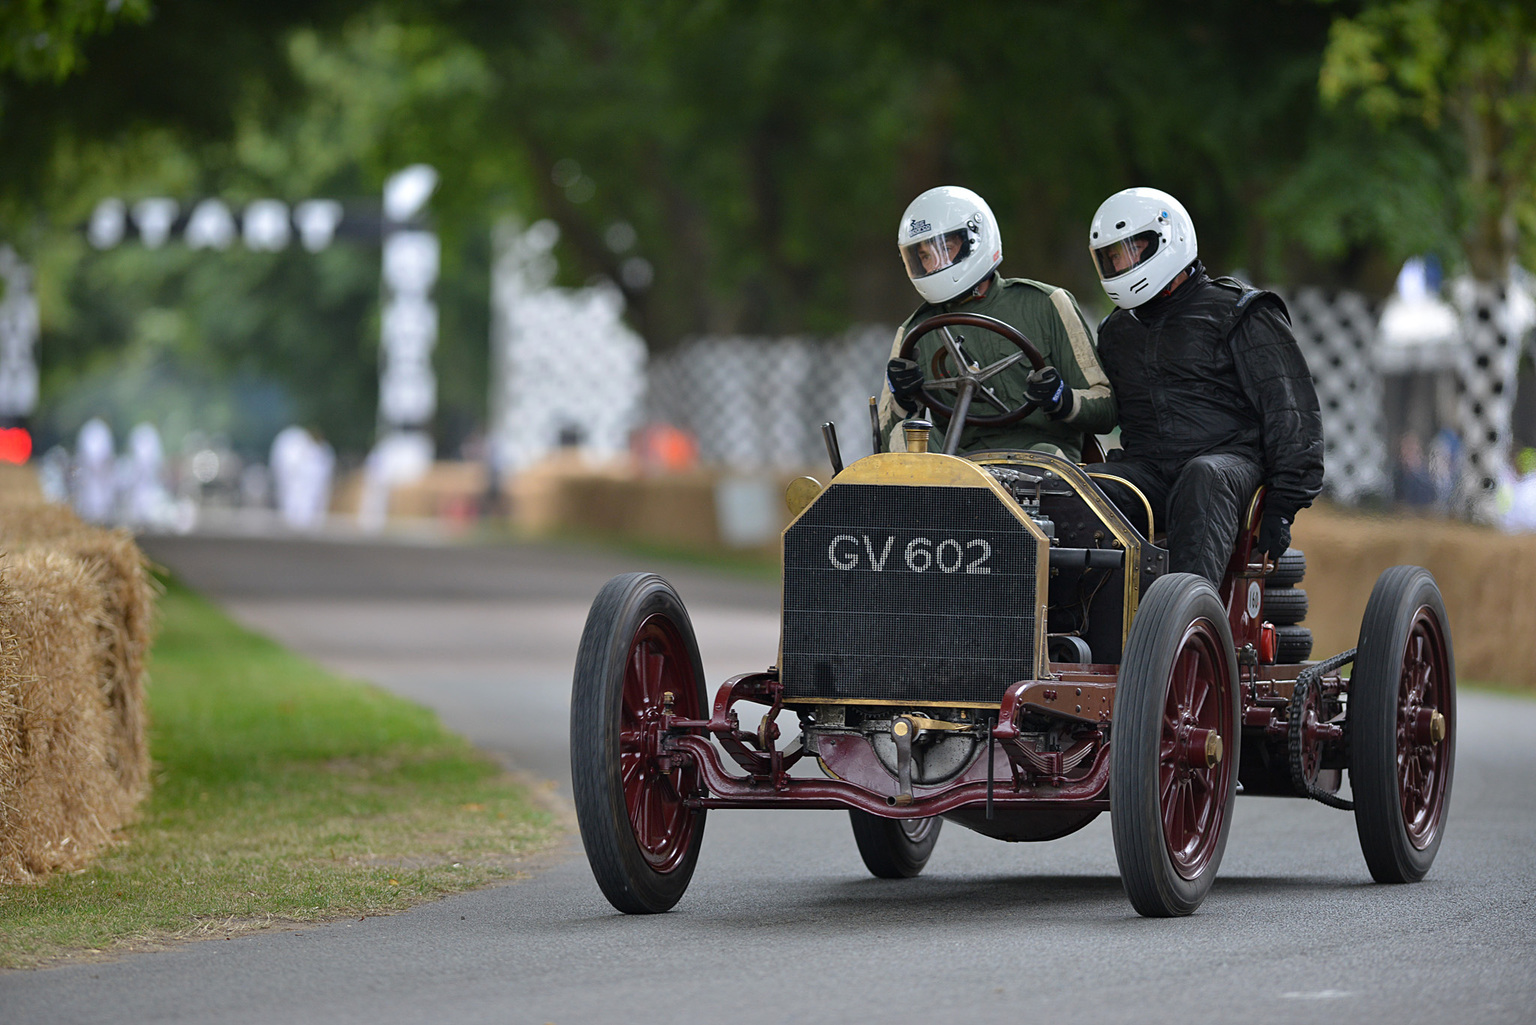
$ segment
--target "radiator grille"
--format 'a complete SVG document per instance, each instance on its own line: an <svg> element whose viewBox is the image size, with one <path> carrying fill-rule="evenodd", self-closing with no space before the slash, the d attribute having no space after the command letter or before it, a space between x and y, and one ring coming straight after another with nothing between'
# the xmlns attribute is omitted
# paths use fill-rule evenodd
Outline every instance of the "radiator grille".
<svg viewBox="0 0 1536 1025"><path fill-rule="evenodd" d="M1007 684L1034 676L1038 542L989 489L976 488L833 484L784 535L783 649L780 670L786 698L998 702Z"/></svg>

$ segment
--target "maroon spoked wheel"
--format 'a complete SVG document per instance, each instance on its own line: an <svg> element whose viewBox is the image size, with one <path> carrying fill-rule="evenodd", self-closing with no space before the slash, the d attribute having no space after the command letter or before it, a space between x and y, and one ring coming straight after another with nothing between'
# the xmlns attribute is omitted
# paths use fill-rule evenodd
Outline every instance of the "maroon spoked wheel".
<svg viewBox="0 0 1536 1025"><path fill-rule="evenodd" d="M1233 765L1222 750L1231 731L1230 687L1225 687L1220 638L1212 620L1202 618L1189 625L1182 639L1169 680L1164 705L1159 767L1159 786L1164 836L1174 869L1187 880L1200 877L1216 850Z"/></svg>
<svg viewBox="0 0 1536 1025"><path fill-rule="evenodd" d="M634 835L648 864L658 872L669 872L676 868L689 849L692 832L699 819L683 805L683 795L697 788L697 771L689 767L662 773L658 765L660 720L666 694L673 694L673 714L685 718L701 717L691 686L692 669L688 651L673 620L658 612L645 620L632 640L623 683L619 753L626 808Z"/></svg>
<svg viewBox="0 0 1536 1025"><path fill-rule="evenodd" d="M580 832L596 880L611 903L626 914L668 911L683 896L693 873L704 829L705 811L687 808L686 799L702 788L695 768L663 761L664 713L668 707L675 718L702 719L707 706L701 663L690 620L678 595L666 581L653 574L626 574L609 581L594 600L579 648L574 677L571 719L572 782Z"/></svg>
<svg viewBox="0 0 1536 1025"><path fill-rule="evenodd" d="M1370 873L1378 882L1412 882L1422 878L1431 866L1443 835L1454 766L1456 726L1454 659L1443 601L1431 574L1419 566L1398 566L1385 571L1378 581L1366 609L1349 690L1350 773L1355 802L1357 830Z"/></svg>
<svg viewBox="0 0 1536 1025"><path fill-rule="evenodd" d="M1139 913L1157 918L1193 913L1209 891L1225 848L1233 806L1239 740L1236 659L1227 620L1216 590L1204 579L1192 574L1170 574L1156 580L1143 597L1127 640L1117 687L1111 742L1110 799L1114 845L1126 893Z"/></svg>

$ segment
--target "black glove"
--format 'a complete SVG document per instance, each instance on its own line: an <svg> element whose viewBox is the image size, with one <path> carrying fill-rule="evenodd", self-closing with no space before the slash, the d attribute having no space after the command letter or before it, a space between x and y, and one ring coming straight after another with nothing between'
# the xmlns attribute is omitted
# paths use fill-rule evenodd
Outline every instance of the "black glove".
<svg viewBox="0 0 1536 1025"><path fill-rule="evenodd" d="M1054 366L1047 366L1031 372L1028 377L1025 388L1025 396L1044 410L1051 419L1060 419L1069 415L1072 411L1075 399L1072 391L1067 386L1059 371Z"/></svg>
<svg viewBox="0 0 1536 1025"><path fill-rule="evenodd" d="M1262 517L1255 548L1276 560L1289 548L1291 540L1290 527L1291 520L1277 511L1266 511Z"/></svg>
<svg viewBox="0 0 1536 1025"><path fill-rule="evenodd" d="M914 360L895 358L889 361L887 368L887 379L894 399L908 414L917 412L923 404L921 393L924 377L921 368Z"/></svg>

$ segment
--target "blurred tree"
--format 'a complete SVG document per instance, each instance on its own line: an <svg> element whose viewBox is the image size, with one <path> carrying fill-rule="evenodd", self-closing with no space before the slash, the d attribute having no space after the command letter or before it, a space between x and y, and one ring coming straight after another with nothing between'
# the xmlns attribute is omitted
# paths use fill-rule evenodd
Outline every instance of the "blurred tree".
<svg viewBox="0 0 1536 1025"><path fill-rule="evenodd" d="M1340 18L1332 24L1321 79L1322 96L1332 105L1348 100L1381 126L1414 120L1431 130L1450 127L1458 136L1463 211L1461 227L1464 252L1474 274L1485 280L1503 278L1516 257L1536 258L1536 9L1521 0L1370 0L1354 18Z"/></svg>
<svg viewBox="0 0 1536 1025"><path fill-rule="evenodd" d="M986 195L1003 222L1007 272L1065 283L1090 307L1103 304L1083 233L1102 198L1130 184L1156 185L1184 198L1200 228L1202 257L1217 272L1242 269L1259 282L1387 288L1402 256L1436 247L1451 256L1466 208L1457 191L1466 143L1415 107L1382 116L1371 103L1321 103L1319 95L1360 97L1358 66L1324 48L1406 3L1211 0L1056 3L1043 0L776 2L586 0L509 5L472 0L161 0L141 25L121 16L110 33L77 36L79 59L63 83L0 70L0 229L39 263L51 390L129 344L146 309L187 311L186 337L209 375L255 375L284 384L296 415L316 421L343 449L367 443L375 391L377 270L365 257L231 254L185 266L162 254L90 254L74 231L102 196L374 197L389 172L421 159L442 172L432 207L442 238L439 435L448 446L484 415L490 227L500 217L557 219L564 284L608 277L626 291L631 319L655 349L698 333L831 334L859 321L897 322L916 302L892 246L899 212L922 188L953 181ZM1418 97L1407 74L1382 80L1400 98Z"/></svg>
<svg viewBox="0 0 1536 1025"><path fill-rule="evenodd" d="M86 38L109 30L120 21L141 22L149 15L149 0L9 0L0 9L0 73L11 72L23 79L43 79L62 80L78 67L81 59L81 46Z"/></svg>

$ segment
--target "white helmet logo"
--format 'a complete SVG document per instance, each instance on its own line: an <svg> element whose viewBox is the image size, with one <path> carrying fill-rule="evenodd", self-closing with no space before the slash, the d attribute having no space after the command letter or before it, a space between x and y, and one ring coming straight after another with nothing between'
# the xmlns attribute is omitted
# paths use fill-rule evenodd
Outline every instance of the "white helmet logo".
<svg viewBox="0 0 1536 1025"><path fill-rule="evenodd" d="M929 221L916 219L911 220L909 227L909 236L914 237L927 232L931 231L931 225Z"/></svg>

